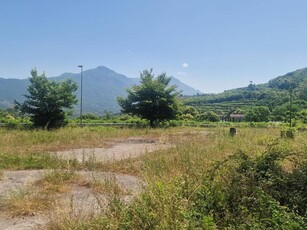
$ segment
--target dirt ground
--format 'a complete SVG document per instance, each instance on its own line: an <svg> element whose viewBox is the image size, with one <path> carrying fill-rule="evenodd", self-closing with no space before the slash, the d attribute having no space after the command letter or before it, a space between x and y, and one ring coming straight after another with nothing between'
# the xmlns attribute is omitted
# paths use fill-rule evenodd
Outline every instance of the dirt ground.
<svg viewBox="0 0 307 230"><path fill-rule="evenodd" d="M110 142L107 144L108 148L93 148L73 149L65 151L60 151L55 154L59 157L65 159L75 159L79 162L87 161L92 160L100 162L109 162L116 161L124 159L136 157L143 154L147 152L152 152L161 149L169 148L172 145L148 139L136 138L129 138L123 141L123 140L115 142Z"/></svg>
<svg viewBox="0 0 307 230"><path fill-rule="evenodd" d="M107 206L107 197L101 193L99 194L89 187L77 185L72 185L67 192L57 194L55 198L57 202L54 210L42 212L32 213L26 215L16 216L11 216L4 212L0 212L0 229L5 230L20 229L24 230L31 229L43 229L49 221L63 214L77 215L94 215ZM88 161L93 159L97 162L112 162L120 160L139 156L148 152L152 152L157 150L171 147L171 145L153 140L138 138L131 138L127 139L108 143L107 148L97 148L75 149L53 153L62 159L75 159L80 162ZM43 178L48 172L48 170L23 170L21 171L4 171L0 183L0 198L22 190L26 188L35 190L36 182ZM77 171L78 176L82 178L83 183L89 183L96 180L114 180L126 191L130 191L122 195L122 199L127 202L132 199L134 195L140 191L142 186L142 181L135 177L130 175L117 174L106 172Z"/></svg>

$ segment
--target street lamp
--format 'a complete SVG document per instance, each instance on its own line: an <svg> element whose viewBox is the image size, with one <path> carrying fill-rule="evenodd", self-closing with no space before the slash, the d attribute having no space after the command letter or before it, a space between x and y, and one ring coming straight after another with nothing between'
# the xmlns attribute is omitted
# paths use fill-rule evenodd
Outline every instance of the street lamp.
<svg viewBox="0 0 307 230"><path fill-rule="evenodd" d="M81 86L80 84L81 93L80 108L80 126L82 126L82 97L83 91L82 87L83 83L83 75L82 77L83 73L83 65L80 65L77 67L81 68Z"/></svg>
<svg viewBox="0 0 307 230"><path fill-rule="evenodd" d="M250 90L251 90L250 97L250 111L251 109L250 116L250 124L251 126L253 115L253 107L252 98L252 94L253 86L252 85L253 81L250 81L250 87L251 85Z"/></svg>

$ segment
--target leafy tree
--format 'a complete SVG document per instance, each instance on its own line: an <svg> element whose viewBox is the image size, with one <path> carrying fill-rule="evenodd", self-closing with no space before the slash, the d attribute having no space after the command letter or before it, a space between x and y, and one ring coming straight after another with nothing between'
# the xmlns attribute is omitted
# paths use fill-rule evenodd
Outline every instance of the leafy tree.
<svg viewBox="0 0 307 230"><path fill-rule="evenodd" d="M25 95L26 99L22 104L15 102L19 109L25 114L29 114L34 126L47 129L56 128L63 126L67 124L66 117L67 113L65 112L69 109L72 109L73 105L77 103L76 97L74 93L77 89L77 85L72 80L68 80L64 81L58 83L54 81L49 81L43 73L40 77L35 69L31 71L30 84L28 88L29 95Z"/></svg>
<svg viewBox="0 0 307 230"><path fill-rule="evenodd" d="M266 106L256 106L258 107L254 107L252 111L248 111L246 115L246 120L250 121L259 122L265 122L269 121L270 113L270 111L268 107Z"/></svg>
<svg viewBox="0 0 307 230"><path fill-rule="evenodd" d="M300 85L298 90L299 99L307 101L307 79L302 83Z"/></svg>
<svg viewBox="0 0 307 230"><path fill-rule="evenodd" d="M121 112L128 113L139 116L150 121L150 126L152 127L156 126L158 122L175 118L178 111L178 99L179 93L176 89L176 86L169 86L171 78L164 73L160 74L155 78L154 73L153 75L152 70L145 70L141 73L140 78L140 85L133 85L131 89L127 89L128 96L125 98L119 97L118 102L121 107Z"/></svg>
<svg viewBox="0 0 307 230"><path fill-rule="evenodd" d="M307 102L303 100L298 100L294 101L290 109L290 104L289 102L283 104L283 105L275 107L273 111L272 112L272 116L273 120L278 121L284 121L289 122L290 120L290 110L291 108L292 114L292 118L296 118L297 117L299 112L304 109L307 109Z"/></svg>
<svg viewBox="0 0 307 230"><path fill-rule="evenodd" d="M218 115L215 112L211 111L207 111L209 112L206 112L198 116L198 120L204 121L202 120L204 120L212 122L218 122L220 119Z"/></svg>
<svg viewBox="0 0 307 230"><path fill-rule="evenodd" d="M193 116L194 117L198 116L199 114L198 110L194 107L192 106L184 106L182 109L182 114L189 114Z"/></svg>
<svg viewBox="0 0 307 230"><path fill-rule="evenodd" d="M284 121L286 120L287 112L288 114L288 109L287 104L283 104L285 105L277 106L276 106L272 112L272 117L274 121Z"/></svg>
<svg viewBox="0 0 307 230"><path fill-rule="evenodd" d="M305 110L301 110L298 115L298 118L302 120L304 124L307 124L307 109L303 109Z"/></svg>
<svg viewBox="0 0 307 230"><path fill-rule="evenodd" d="M179 117L182 119L187 120L192 120L200 115L199 114L199 113L197 109L196 109L192 106L183 106L181 105L179 109L179 115L180 113Z"/></svg>

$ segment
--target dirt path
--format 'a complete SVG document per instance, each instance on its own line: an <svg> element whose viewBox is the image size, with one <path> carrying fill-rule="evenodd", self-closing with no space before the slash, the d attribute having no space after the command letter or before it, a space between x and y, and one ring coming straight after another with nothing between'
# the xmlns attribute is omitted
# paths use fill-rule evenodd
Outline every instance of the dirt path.
<svg viewBox="0 0 307 230"><path fill-rule="evenodd" d="M170 144L163 143L156 141L146 139L136 138L130 138L126 140L119 142L113 142L107 143L112 147L104 148L90 148L74 149L66 151L60 151L55 153L58 157L66 159L75 159L79 162L87 161L92 160L99 162L110 162L139 156L148 152L152 152L157 150L171 147Z"/></svg>
<svg viewBox="0 0 307 230"><path fill-rule="evenodd" d="M4 211L0 211L0 229L15 230L20 229L24 230L31 229L42 229L50 220L55 219L64 214L77 215L75 216L94 215L98 213L108 205L107 194L98 193L92 188L82 185L70 185L69 191L56 195L56 199L58 204L55 209L48 212L39 212L17 217L11 216ZM123 141L112 142L108 143L109 148L96 148L76 149L54 153L60 158L69 159L75 159L80 162L92 160L103 162L110 162L137 156L150 152L171 147L171 145L141 138L131 138ZM0 201L5 199L5 197L17 191L20 191L26 188L30 189L36 189L34 184L45 176L50 171L46 170L24 170L22 171L4 171L0 183ZM126 192L121 196L124 201L129 202L141 189L142 182L134 176L104 172L100 172L78 171L77 174L81 177L85 185L95 181L107 181L114 180Z"/></svg>

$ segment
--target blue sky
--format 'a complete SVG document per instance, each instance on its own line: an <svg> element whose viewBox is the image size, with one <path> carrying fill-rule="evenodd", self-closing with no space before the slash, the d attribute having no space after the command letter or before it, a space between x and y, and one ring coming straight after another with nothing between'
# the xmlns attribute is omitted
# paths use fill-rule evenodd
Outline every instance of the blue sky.
<svg viewBox="0 0 307 230"><path fill-rule="evenodd" d="M0 0L0 77L9 78L28 78L32 68L36 67L39 72L45 71L47 76L57 76L65 72L79 72L78 65L82 64L87 69L103 65L129 77L137 77L143 69L153 68L155 73L165 72L169 75L177 78L195 88L205 92L221 92L227 89L246 86L252 80L255 84L264 83L272 78L300 68L307 67L307 0L153 0L9 0Z"/></svg>

